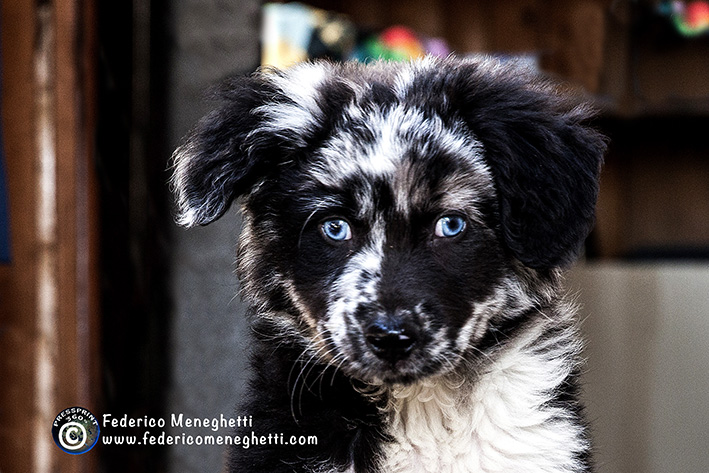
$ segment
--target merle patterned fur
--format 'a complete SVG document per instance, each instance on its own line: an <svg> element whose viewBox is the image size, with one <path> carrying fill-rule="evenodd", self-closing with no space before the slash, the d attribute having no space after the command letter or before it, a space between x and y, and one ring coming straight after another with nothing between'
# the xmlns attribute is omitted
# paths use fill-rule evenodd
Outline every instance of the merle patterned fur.
<svg viewBox="0 0 709 473"><path fill-rule="evenodd" d="M240 410L254 416L258 434L317 435L316 446L263 445L232 449L229 465L234 472L590 472L589 443L578 398L579 344L573 307L564 299L560 272L574 261L592 225L605 140L587 125L590 110L554 85L519 67L496 62L429 58L405 64L358 64L308 63L283 71L264 71L226 83L221 106L204 118L175 153L173 184L177 195L178 221L185 226L209 224L239 200L244 217L238 271L245 300L251 308L254 342L250 396Z"/></svg>

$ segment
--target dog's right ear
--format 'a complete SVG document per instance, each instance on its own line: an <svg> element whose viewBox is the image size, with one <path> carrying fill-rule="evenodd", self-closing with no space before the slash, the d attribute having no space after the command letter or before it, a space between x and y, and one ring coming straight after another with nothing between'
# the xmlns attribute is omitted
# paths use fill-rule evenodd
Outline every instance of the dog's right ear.
<svg viewBox="0 0 709 473"><path fill-rule="evenodd" d="M176 222L185 226L205 225L217 219L227 211L234 199L247 192L265 172L269 159L274 154L268 150L275 144L254 133L264 119L257 109L267 101L273 101L279 94L262 74L230 80L218 94L223 102L221 107L204 116L173 155L173 168L172 185L176 198L177 211Z"/></svg>

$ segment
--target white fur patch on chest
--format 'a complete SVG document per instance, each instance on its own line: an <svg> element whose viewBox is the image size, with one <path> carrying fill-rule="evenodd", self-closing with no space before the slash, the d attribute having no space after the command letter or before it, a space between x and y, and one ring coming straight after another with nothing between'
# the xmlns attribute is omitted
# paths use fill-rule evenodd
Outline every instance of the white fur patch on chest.
<svg viewBox="0 0 709 473"><path fill-rule="evenodd" d="M520 472L531 473L580 471L575 456L586 448L582 427L576 424L572 415L559 408L547 405L553 391L565 380L573 366L568 356L559 349L538 351L522 342L517 346L508 347L471 385L469 381L456 383L448 379L424 381L416 385L392 389L388 410L390 421L388 432L394 440L384 451L381 471L389 473L463 473Z"/></svg>

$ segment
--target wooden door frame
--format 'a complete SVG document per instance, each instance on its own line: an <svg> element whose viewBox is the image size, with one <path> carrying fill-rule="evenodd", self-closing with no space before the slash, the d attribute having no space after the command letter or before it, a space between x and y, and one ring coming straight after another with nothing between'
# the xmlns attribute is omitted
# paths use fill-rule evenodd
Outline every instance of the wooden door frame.
<svg viewBox="0 0 709 473"><path fill-rule="evenodd" d="M94 168L95 92L95 0L57 0L42 2L27 0L2 0L0 14L2 42L2 112L13 258L10 265L0 266L0 406L0 470L4 472L91 472L97 469L97 452L93 451L83 455L68 455L55 446L51 434L51 424L58 412L65 408L78 405L97 412L100 386L99 363L98 220L96 181Z"/></svg>

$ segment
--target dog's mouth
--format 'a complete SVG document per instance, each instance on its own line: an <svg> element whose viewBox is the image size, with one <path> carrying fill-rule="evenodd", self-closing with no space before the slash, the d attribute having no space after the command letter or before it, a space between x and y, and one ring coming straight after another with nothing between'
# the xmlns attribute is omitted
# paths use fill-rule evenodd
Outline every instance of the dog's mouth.
<svg viewBox="0 0 709 473"><path fill-rule="evenodd" d="M433 330L428 326L408 320L403 320L383 316L347 329L344 334L329 334L334 346L335 360L340 360L337 366L346 374L361 381L378 384L409 384L428 377L441 374L453 368L460 357L454 343L450 343L444 335L445 329Z"/></svg>

